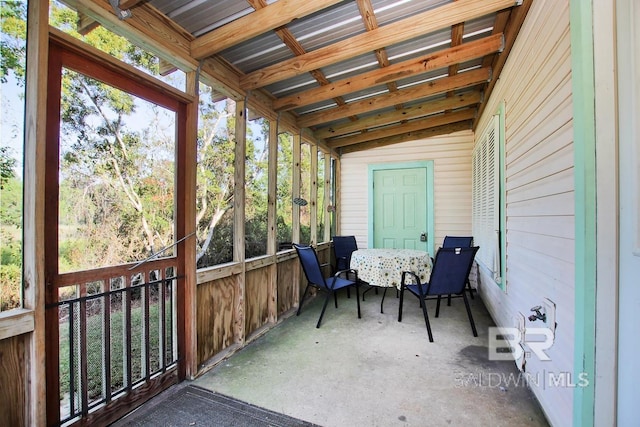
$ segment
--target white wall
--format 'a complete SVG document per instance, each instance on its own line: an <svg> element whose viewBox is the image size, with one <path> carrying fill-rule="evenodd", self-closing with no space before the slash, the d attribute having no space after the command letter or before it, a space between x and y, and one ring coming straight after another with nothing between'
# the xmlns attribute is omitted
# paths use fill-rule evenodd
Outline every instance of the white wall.
<svg viewBox="0 0 640 427"><path fill-rule="evenodd" d="M566 425L573 416L573 388L555 385L549 379L573 373L575 276L574 271L574 192L571 61L568 0L538 0L533 3L477 129L482 129L501 102L505 102L506 252L506 292L491 282L490 276L482 275L480 294L498 326L514 327L514 316L519 312L528 317L531 307L541 304L545 296L556 303L557 328L555 342L547 352L551 361L540 361L534 354L527 358L526 371L540 381L532 384L532 388L552 425ZM545 327L544 323L526 321L526 327Z"/></svg>
<svg viewBox="0 0 640 427"><path fill-rule="evenodd" d="M618 354L618 396L617 421L619 426L638 425L638 385L640 381L640 374L636 366L640 343L638 338L640 325L640 180L640 81L640 7L637 0L619 0L617 4L618 10L618 35L619 133L619 190L620 226L619 255L620 269L619 273ZM602 286L611 285L604 282Z"/></svg>
<svg viewBox="0 0 640 427"><path fill-rule="evenodd" d="M505 104L506 150L506 292L496 285L488 275L482 273L480 290L483 300L498 325L512 327L517 312L529 316L531 307L540 304L545 296L556 303L556 337L553 346L547 352L551 361L540 361L534 356L527 358L526 371L539 380L532 388L552 425L566 425L573 416L573 388L548 383L551 375L557 378L574 372L575 227L571 66L569 0L538 0L533 3L477 128L484 129L490 116L496 113L501 102ZM359 153L345 154L342 158L341 201L343 234L355 234L361 247L367 246L367 165L373 163L431 160L435 162L436 247L440 245L445 234L466 234L471 232L471 160L473 134L462 132L453 135L395 145ZM527 322L527 327L543 327L542 322Z"/></svg>
<svg viewBox="0 0 640 427"><path fill-rule="evenodd" d="M470 130L453 134L424 140L413 141L365 151L346 154L341 157L341 198L340 202L341 216L341 234L355 234L359 247L368 247L368 164L375 164L411 162L417 161L434 160L434 223L435 234L434 247L440 247L446 234L461 235L470 235L471 229L471 157L473 142L473 134Z"/></svg>

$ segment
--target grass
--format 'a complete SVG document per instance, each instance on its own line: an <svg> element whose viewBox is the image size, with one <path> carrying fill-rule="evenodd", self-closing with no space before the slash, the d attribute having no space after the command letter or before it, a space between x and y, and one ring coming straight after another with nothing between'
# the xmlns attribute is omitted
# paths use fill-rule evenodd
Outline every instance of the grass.
<svg viewBox="0 0 640 427"><path fill-rule="evenodd" d="M87 300L87 311L92 313L86 318L87 352L87 377L89 402L100 399L133 384L127 384L127 359L131 364L131 382L134 383L148 375L145 371L145 322L143 298L133 298L131 312L131 352L127 355L126 340L126 319L124 305L120 303L122 294L112 294L110 298L112 307L109 317L109 332L103 325L105 307L102 298ZM71 351L73 352L74 392L76 410L81 395L80 368L80 353L79 302L74 302L74 316L60 322L60 337L59 341L60 361L60 397L62 401L70 395L71 359ZM153 373L168 363L161 363L160 345L161 300L152 296L149 306L149 373ZM168 298L166 305L165 332L166 339L165 352L169 364L173 361L173 349L169 339L173 334L173 327L171 323L171 302ZM104 356L107 345L109 349L111 364L105 364ZM106 373L108 369L111 376L110 390L106 390ZM69 335L73 325L73 337ZM156 292L159 285L154 285ZM73 348L70 340L73 339Z"/></svg>

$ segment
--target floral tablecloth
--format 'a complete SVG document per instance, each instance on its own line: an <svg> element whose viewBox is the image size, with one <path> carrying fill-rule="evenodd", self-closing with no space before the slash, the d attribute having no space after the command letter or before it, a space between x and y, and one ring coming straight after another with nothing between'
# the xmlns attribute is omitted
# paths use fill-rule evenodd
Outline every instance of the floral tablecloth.
<svg viewBox="0 0 640 427"><path fill-rule="evenodd" d="M410 271L415 273L423 283L429 280L432 265L430 256L428 252L410 249L389 249L376 248L372 249L360 249L353 252L351 257L350 268L354 269L358 271L358 278L369 283L370 285L384 287L400 287L401 279L401 275L403 271Z"/></svg>

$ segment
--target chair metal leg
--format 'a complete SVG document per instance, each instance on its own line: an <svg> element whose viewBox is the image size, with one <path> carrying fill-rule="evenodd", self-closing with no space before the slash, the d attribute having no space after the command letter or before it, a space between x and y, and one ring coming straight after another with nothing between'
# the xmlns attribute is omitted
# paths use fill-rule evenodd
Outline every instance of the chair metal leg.
<svg viewBox="0 0 640 427"><path fill-rule="evenodd" d="M399 302L399 307L398 318L398 322L401 322L402 320L403 301L404 291L404 287L402 287L401 291L400 289Z"/></svg>
<svg viewBox="0 0 640 427"><path fill-rule="evenodd" d="M450 293L448 296L447 306L451 306L451 300L452 298Z"/></svg>
<svg viewBox="0 0 640 427"><path fill-rule="evenodd" d="M304 290L303 295L299 303L299 306L296 315L298 316L300 313L303 303L308 291L309 287L309 285L307 285Z"/></svg>
<svg viewBox="0 0 640 427"><path fill-rule="evenodd" d="M335 308L339 308L338 307L337 292L332 292L334 297Z"/></svg>
<svg viewBox="0 0 640 427"><path fill-rule="evenodd" d="M383 307L384 301L386 294L386 292L388 288L386 286L383 293L383 296L381 302L381 313L383 313Z"/></svg>
<svg viewBox="0 0 640 427"><path fill-rule="evenodd" d="M470 282L467 278L466 285L467 285L467 289L472 300L475 299L473 293L475 290L471 287Z"/></svg>
<svg viewBox="0 0 640 427"><path fill-rule="evenodd" d="M439 294L437 298L436 311L435 316L436 318L439 317L440 304L441 300L441 296Z"/></svg>
<svg viewBox="0 0 640 427"><path fill-rule="evenodd" d="M474 321L471 312L469 303L464 290L463 291L462 295L465 305L466 309L471 326L474 337L478 336Z"/></svg>
<svg viewBox="0 0 640 427"><path fill-rule="evenodd" d="M356 289L356 297L358 314L358 318L361 318L360 302L359 295L359 284L357 280L355 285Z"/></svg>
<svg viewBox="0 0 640 427"><path fill-rule="evenodd" d="M319 319L317 323L316 328L319 328L324 314L330 298L332 298L331 297L330 293L332 293L335 295L335 293L333 292L328 293L323 305L323 306Z"/></svg>
<svg viewBox="0 0 640 427"><path fill-rule="evenodd" d="M428 334L429 340L431 342L433 342L433 338L429 320L427 312L426 304L426 300L422 305L422 309ZM439 304L439 299L438 302Z"/></svg>

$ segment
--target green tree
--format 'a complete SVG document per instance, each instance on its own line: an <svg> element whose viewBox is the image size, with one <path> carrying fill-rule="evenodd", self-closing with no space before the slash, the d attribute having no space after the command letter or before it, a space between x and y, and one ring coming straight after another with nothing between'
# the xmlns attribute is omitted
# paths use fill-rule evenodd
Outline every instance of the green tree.
<svg viewBox="0 0 640 427"><path fill-rule="evenodd" d="M26 33L26 11L27 3L18 1L2 1L0 4L0 30L1 35L0 40L0 82L5 83L10 72L12 72L20 84L24 84L26 45L25 47Z"/></svg>
<svg viewBox="0 0 640 427"><path fill-rule="evenodd" d="M198 165L196 198L196 230L198 246L197 257L198 266L202 267L230 261L232 257L233 247L233 219L231 214L233 205L234 185L235 129L235 104L231 99L215 102L212 98L213 94L210 87L201 84L199 112L199 125L197 143L197 161ZM219 229L224 222L224 230Z"/></svg>
<svg viewBox="0 0 640 427"><path fill-rule="evenodd" d="M172 129L163 125L173 121L166 111L150 104L144 109L154 111L154 120L132 127L132 122L139 122L138 116L143 101L117 89L76 72L66 70L63 74L61 98L61 113L60 234L67 239L61 239L61 266L73 269L138 260L171 243L173 235L173 161L174 145ZM51 23L115 57L153 74L157 74L157 59L133 45L125 39L99 27L83 37L75 32L77 16L72 10L52 4Z"/></svg>
<svg viewBox="0 0 640 427"><path fill-rule="evenodd" d="M0 189L2 189L8 180L15 177L15 173L14 168L17 161L10 155L8 147L0 147Z"/></svg>

